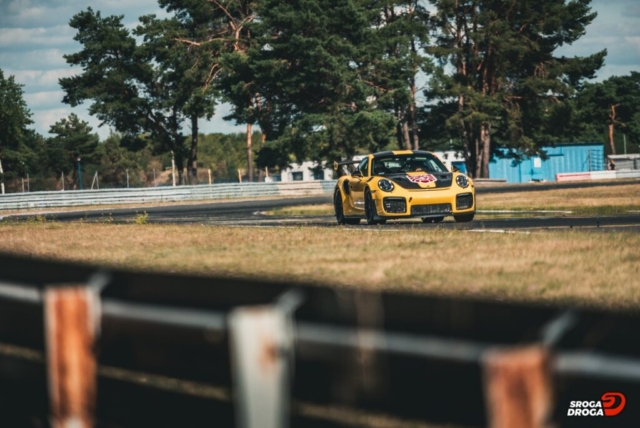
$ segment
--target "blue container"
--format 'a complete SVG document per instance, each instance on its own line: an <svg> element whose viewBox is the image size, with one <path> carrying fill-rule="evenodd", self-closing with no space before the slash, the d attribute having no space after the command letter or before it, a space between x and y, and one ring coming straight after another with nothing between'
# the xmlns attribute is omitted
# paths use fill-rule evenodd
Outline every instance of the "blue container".
<svg viewBox="0 0 640 428"><path fill-rule="evenodd" d="M518 163L511 158L506 157L509 153L510 149L500 149L504 157L497 157L489 163L489 176L493 179L506 179L508 183L523 183L533 181L556 181L555 175L561 173L570 173L596 171L605 170L604 153L604 145L593 143L573 143L569 144L560 144L553 146L542 147L548 159L544 160L538 156L526 158Z"/></svg>

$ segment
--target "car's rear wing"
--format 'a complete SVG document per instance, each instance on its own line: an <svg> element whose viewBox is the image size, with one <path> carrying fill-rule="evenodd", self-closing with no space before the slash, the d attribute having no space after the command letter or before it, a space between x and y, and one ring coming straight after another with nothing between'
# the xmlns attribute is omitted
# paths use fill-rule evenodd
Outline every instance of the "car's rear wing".
<svg viewBox="0 0 640 428"><path fill-rule="evenodd" d="M348 160L344 161L339 161L341 162L334 161L333 166L335 171L339 171L338 170L340 166L355 164L359 163L362 160Z"/></svg>

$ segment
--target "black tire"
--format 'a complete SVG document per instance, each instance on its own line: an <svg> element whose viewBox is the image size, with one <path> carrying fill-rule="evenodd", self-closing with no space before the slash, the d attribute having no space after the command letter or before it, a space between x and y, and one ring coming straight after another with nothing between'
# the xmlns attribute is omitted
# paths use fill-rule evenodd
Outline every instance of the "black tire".
<svg viewBox="0 0 640 428"><path fill-rule="evenodd" d="M347 219L345 218L343 209L342 196L340 190L336 187L334 194L334 207L335 215L338 225L342 225L347 223Z"/></svg>
<svg viewBox="0 0 640 428"><path fill-rule="evenodd" d="M474 219L475 213L470 213L472 214L454 215L454 217L455 221L460 223L465 222L470 222Z"/></svg>
<svg viewBox="0 0 640 428"><path fill-rule="evenodd" d="M443 221L444 219L444 217L424 217L426 218L422 218L422 222L425 223L439 223Z"/></svg>
<svg viewBox="0 0 640 428"><path fill-rule="evenodd" d="M367 188L365 191L365 214L366 220L368 225L384 224L382 220L376 220L376 214L375 203L372 198L370 190Z"/></svg>

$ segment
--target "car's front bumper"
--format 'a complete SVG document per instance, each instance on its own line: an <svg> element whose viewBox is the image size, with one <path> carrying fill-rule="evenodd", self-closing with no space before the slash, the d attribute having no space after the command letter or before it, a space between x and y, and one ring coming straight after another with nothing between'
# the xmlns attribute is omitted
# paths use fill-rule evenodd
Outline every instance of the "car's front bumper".
<svg viewBox="0 0 640 428"><path fill-rule="evenodd" d="M410 192L400 195L396 195L377 191L375 195L375 200L377 215L381 218L438 217L461 214L467 214L475 212L476 204L474 190L455 193L451 191L432 191Z"/></svg>

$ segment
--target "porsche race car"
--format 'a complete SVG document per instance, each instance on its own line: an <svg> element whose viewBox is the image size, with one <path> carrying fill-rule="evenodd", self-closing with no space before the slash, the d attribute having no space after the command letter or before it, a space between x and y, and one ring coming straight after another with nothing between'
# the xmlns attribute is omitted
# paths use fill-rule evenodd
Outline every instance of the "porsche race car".
<svg viewBox="0 0 640 428"><path fill-rule="evenodd" d="M359 161L334 162L334 169L344 165L358 163L356 170L352 173L339 178L334 193L334 204L336 219L339 224L358 224L364 218L368 224L383 224L389 219L395 219L419 217L426 223L439 223L447 216L453 216L456 222L468 222L473 220L476 207L474 183L470 178L455 169L451 172L432 152L404 150L406 151L390 151L371 154Z"/></svg>

